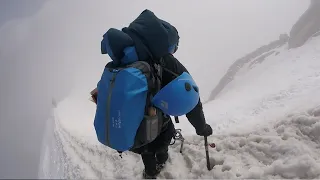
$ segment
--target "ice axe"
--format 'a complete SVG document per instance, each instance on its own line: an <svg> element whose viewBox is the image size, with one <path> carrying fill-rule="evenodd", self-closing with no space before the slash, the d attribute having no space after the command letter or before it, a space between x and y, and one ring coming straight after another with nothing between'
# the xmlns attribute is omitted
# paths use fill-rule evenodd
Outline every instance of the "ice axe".
<svg viewBox="0 0 320 180"><path fill-rule="evenodd" d="M208 145L207 136L204 136L205 145L206 157L207 164L207 168L209 171L212 170L215 165L215 163L214 159L210 159L209 154Z"/></svg>

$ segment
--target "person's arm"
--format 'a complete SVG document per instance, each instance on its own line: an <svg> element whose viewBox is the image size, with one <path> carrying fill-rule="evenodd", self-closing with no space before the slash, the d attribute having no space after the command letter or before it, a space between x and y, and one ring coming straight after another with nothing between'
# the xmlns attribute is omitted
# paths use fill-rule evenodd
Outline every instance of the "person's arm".
<svg viewBox="0 0 320 180"><path fill-rule="evenodd" d="M193 126L195 128L198 135L211 135L212 131L212 130L210 126L206 124L205 116L204 116L202 104L200 98L198 103L194 108L193 110L186 114L186 116L189 121ZM161 63L163 67L179 75L180 75L184 72L186 72L190 74L187 70L173 55L169 54L163 57L163 62ZM164 69L162 75L162 82L163 82L162 86L164 86L171 82L172 80L176 78L172 73L168 72Z"/></svg>

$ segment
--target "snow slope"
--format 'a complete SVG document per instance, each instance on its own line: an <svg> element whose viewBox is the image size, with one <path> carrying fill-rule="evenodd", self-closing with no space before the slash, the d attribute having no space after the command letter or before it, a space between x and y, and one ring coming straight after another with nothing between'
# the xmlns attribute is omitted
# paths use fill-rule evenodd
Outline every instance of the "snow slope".
<svg viewBox="0 0 320 180"><path fill-rule="evenodd" d="M179 140L169 150L170 158L159 178L180 178L184 179L215 178L320 178L320 98L319 94L320 88L320 38L313 38L305 45L297 49L286 50L282 46L279 54L270 56L258 66L244 68L214 101L205 104L204 109L207 121L214 128L214 134L207 139L211 142L215 142L218 147L210 149L210 155L216 160L216 165L212 171L207 171L206 164L203 138L195 135L195 131L184 116L180 118L180 124L176 124L176 128L182 128L182 133L186 139L182 155L179 153L180 145ZM121 159L116 152L99 144L96 139L93 127L93 120L95 108L94 104L88 100L89 95L74 92L72 96L60 103L53 113L53 118L48 121L48 130L45 139L42 164L38 177L53 178L119 178L140 179L143 166L141 159L137 154L125 153Z"/></svg>

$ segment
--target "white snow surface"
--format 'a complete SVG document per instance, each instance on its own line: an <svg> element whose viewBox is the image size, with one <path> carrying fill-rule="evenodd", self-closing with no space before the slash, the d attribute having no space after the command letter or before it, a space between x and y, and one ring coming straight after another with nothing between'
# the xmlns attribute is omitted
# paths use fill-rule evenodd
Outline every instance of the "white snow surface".
<svg viewBox="0 0 320 180"><path fill-rule="evenodd" d="M180 123L176 124L176 128L182 128L182 132L186 140L184 145L183 154L179 154L180 144L179 140L169 148L170 157L159 178L201 179L268 178L320 178L320 42L320 38L314 38L305 45L297 49L287 50L283 47L279 48L280 54L268 56L265 61L250 68L246 67L241 70L236 77L215 100L204 105L204 110L207 122L211 125L214 131L212 136L208 137L208 141L216 143L216 148L209 148L210 156L215 159L216 165L211 171L207 171L203 137L197 136L194 129L185 117L180 117ZM87 179L91 178L108 179L141 179L143 164L140 156L129 152L124 153L122 160L116 151L102 145L97 141L93 125L95 105L88 100L89 95L74 92L72 96L60 103L53 113L53 118L48 121L47 134L44 141L42 164L39 173L39 178L78 178Z"/></svg>

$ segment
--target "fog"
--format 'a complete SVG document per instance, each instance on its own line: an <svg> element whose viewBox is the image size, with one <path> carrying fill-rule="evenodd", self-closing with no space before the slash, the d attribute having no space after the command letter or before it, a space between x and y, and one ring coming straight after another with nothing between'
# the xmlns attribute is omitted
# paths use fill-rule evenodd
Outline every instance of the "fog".
<svg viewBox="0 0 320 180"><path fill-rule="evenodd" d="M13 0L1 0L0 3L0 27L6 22L10 20L15 18L19 18L29 16L36 13L47 0L33 0L29 1Z"/></svg>
<svg viewBox="0 0 320 180"><path fill-rule="evenodd" d="M259 1L255 0L229 1L222 0L180 1L108 1L97 0L93 1L68 1L57 0L48 2L35 14L7 22L0 30L0 88L0 178L13 177L35 178L37 174L42 135L45 122L50 113L52 99L60 100L75 92L89 92L96 85L105 64L110 58L100 54L100 42L103 34L111 27L120 28L126 26L146 8L152 10L158 17L166 20L177 27L181 38L179 50L175 55L190 71L200 87L201 97L204 99L208 97L211 91L233 61L260 46L278 38L279 34L289 32L291 27L308 6L309 1L293 0L269 0Z"/></svg>

